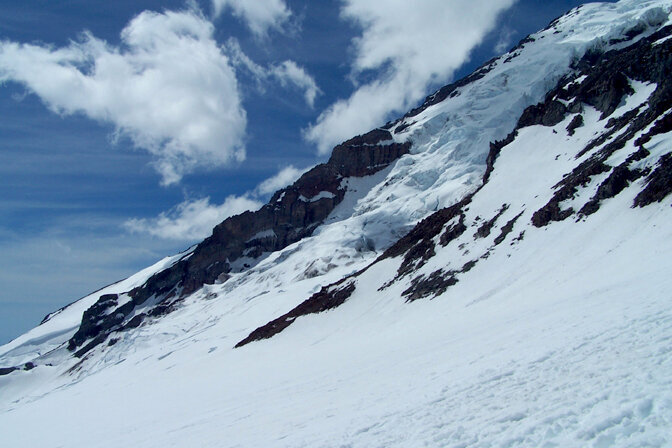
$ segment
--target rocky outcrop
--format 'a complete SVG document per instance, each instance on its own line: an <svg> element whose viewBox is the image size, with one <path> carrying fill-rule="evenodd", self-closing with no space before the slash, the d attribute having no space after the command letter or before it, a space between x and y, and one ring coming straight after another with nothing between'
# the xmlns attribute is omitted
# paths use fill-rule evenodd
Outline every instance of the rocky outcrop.
<svg viewBox="0 0 672 448"><path fill-rule="evenodd" d="M215 227L212 234L173 266L152 276L145 284L128 292L131 300L118 307L116 295L104 295L84 313L81 326L69 342L68 348L79 357L105 340L110 333L138 326L146 317L162 315L172 311L181 298L208 284L225 281L234 268L234 262L241 259L253 262L266 253L279 250L310 235L344 198L346 191L342 185L343 178L368 176L382 170L410 150L410 143L395 143L389 130L378 129L356 137L335 147L328 162L316 166L301 176L294 184L275 193L267 204L255 212L247 212L227 219ZM134 312L150 300L154 302L150 310L139 313Z"/></svg>
<svg viewBox="0 0 672 448"><path fill-rule="evenodd" d="M505 203L490 220L475 219L473 223L465 223L466 213L474 198L488 182L502 150L516 139L521 128L534 125L556 126L571 114L575 114L566 129L570 136L585 123L581 113L586 103L602 112L602 119L611 116L627 94L633 93L628 79L657 83L657 88L649 99L648 108L637 108L623 116L610 119L606 125L607 131L578 153L577 158L597 149L596 153L579 164L553 187L554 195L546 205L532 214L531 225L540 227L565 219L576 212L571 208L563 209L560 203L571 198L596 175L609 173L582 213L599 206L600 201L617 195L638 178L647 175L645 187L635 200L635 206L644 206L661 200L672 192L672 154L662 155L653 171L647 173L633 169L630 165L651 155L644 146L653 136L670 130L672 122L665 113L672 107L672 83L668 78L672 68L672 39L656 46L652 43L671 33L672 27L667 27L627 48L606 53L590 52L575 64L573 75L562 79L542 103L528 107L521 116L515 128L505 139L491 143L482 185L474 192L452 206L439 210L421 221L407 234L390 247L368 267L388 258L402 258L395 278L378 288L382 291L404 277L410 278L409 285L401 294L409 301L435 297L459 282L460 275L469 271L507 239L522 216L524 209L500 226L498 221L510 207ZM288 313L256 329L235 347L240 347L254 341L269 338L281 332L301 316L335 308L345 302L355 291L357 277L369 267L324 288ZM472 240L489 238L497 225L499 233L482 255L467 262L458 270L437 269L427 275L418 272L436 254L437 244L446 246L462 236L469 227L477 227ZM606 163L613 153L635 139L635 134L650 126L650 130L634 142L640 147L621 165L614 167ZM405 116L410 117L456 93L457 89L466 82L462 81L445 87L427 99L423 105ZM523 240L525 233L523 229L511 242L511 246ZM459 246L465 255L469 252L468 243ZM483 73L476 72L473 76L477 79ZM395 122L386 126L392 130ZM487 64L481 70L488 70Z"/></svg>
<svg viewBox="0 0 672 448"><path fill-rule="evenodd" d="M35 364L31 362L28 362L23 365L24 366L16 367L0 368L0 376L8 375L9 374L15 371L22 370L27 371L31 370L35 368Z"/></svg>
<svg viewBox="0 0 672 448"><path fill-rule="evenodd" d="M464 209L471 201L473 195L469 195L461 201L449 207L441 209L421 221L412 230L384 252L378 260L392 258L403 255L403 261L398 269L396 280L423 266L427 260L435 255L435 245L434 240L442 231L444 232L439 238L440 243L444 246L467 230L464 221ZM446 224L455 219L459 220L456 224L445 229Z"/></svg>
<svg viewBox="0 0 672 448"><path fill-rule="evenodd" d="M153 277L143 286L130 293L138 304L153 295L169 294L174 290L182 295L188 294L208 283L214 283L221 276L232 271L231 262L242 257L257 258L265 252L277 251L310 235L313 231L343 199L346 190L341 187L342 178L364 176L376 173L409 151L410 143L394 143L388 131L378 129L347 141L336 147L327 163L318 165L303 175L294 184L275 193L267 204L255 212L248 212L229 218L214 228L212 235L197 246L192 255L174 267Z"/></svg>
<svg viewBox="0 0 672 448"><path fill-rule="evenodd" d="M282 331L294 322L296 318L310 314L320 313L337 307L344 303L355 290L355 286L353 282L345 283L345 279L335 284L323 288L318 292L287 313L258 328L251 333L247 337L236 344L236 348L249 344L251 342L270 338Z"/></svg>
<svg viewBox="0 0 672 448"><path fill-rule="evenodd" d="M112 329L116 326L121 324L133 305L130 302L118 309L118 300L119 296L116 294L105 294L100 297L98 301L84 312L80 326L76 332L69 341L69 349L73 350L88 339L96 336L105 331ZM111 317L106 317L111 313Z"/></svg>
<svg viewBox="0 0 672 448"><path fill-rule="evenodd" d="M565 117L568 111L566 106L562 103L552 98L551 100L541 104L531 106L526 108L519 120L518 125L519 128L535 125L554 126L562 121Z"/></svg>
<svg viewBox="0 0 672 448"><path fill-rule="evenodd" d="M624 162L613 169L607 178L599 186L594 196L583 206L579 212L580 215L587 216L592 214L599 210L601 201L615 196L619 194L633 182L645 174L642 170L637 169L633 169L629 166L635 162L643 159L650 155L649 151L642 147L639 150L629 156Z"/></svg>
<svg viewBox="0 0 672 448"><path fill-rule="evenodd" d="M509 206L508 204L503 204L502 206L495 216L489 220L482 223L476 231L475 238L484 238L489 236L492 229L494 225L501 216L503 214L508 210Z"/></svg>
<svg viewBox="0 0 672 448"><path fill-rule="evenodd" d="M414 278L411 282L411 286L401 293L410 302L424 298L441 294L447 290L451 286L455 285L458 281L455 275L457 273L450 271L437 270L426 276L421 276Z"/></svg>
<svg viewBox="0 0 672 448"><path fill-rule="evenodd" d="M10 373L19 369L16 367L9 367L7 368L0 368L0 376L8 375Z"/></svg>
<svg viewBox="0 0 672 448"><path fill-rule="evenodd" d="M646 180L646 186L637 196L634 201L634 206L642 207L661 201L672 193L672 153L667 153L660 158L656 167Z"/></svg>
<svg viewBox="0 0 672 448"><path fill-rule="evenodd" d="M610 117L626 96L633 93L629 80L654 83L658 86L649 99L647 107L636 108L619 117L612 118L606 123L609 130L588 144L576 157L581 157L597 148L602 148L578 166L554 187L556 191L547 204L533 214L532 223L537 227L543 227L554 221L562 221L577 212L571 208L563 209L561 203L573 198L580 187L584 187L598 174L609 173L608 177L599 187L595 196L578 212L582 215L589 215L598 210L601 201L620 193L630 183L647 173L629 169L629 165L635 160L631 158L618 167L609 166L606 162L613 153L622 148L640 132L651 126L650 130L634 143L640 147L640 151L646 151L644 146L654 135L669 131L672 121L666 113L672 106L672 82L668 74L672 72L672 40L654 45L655 42L671 34L672 27L668 26L624 49L605 53L590 52L575 64L576 72L572 78L563 78L555 89L548 93L544 102L526 109L518 124L517 128L538 124L552 126L560 122L570 113L580 113L583 104L591 105L602 113L601 120ZM648 191L657 190L659 194L652 196L661 199L670 193L664 187L664 163L662 159L657 174L652 174L647 180ZM576 114L567 129L570 135L583 124L583 117ZM640 199L635 201L635 205L650 203ZM646 192L637 197L646 197ZM570 104L566 108L563 103Z"/></svg>

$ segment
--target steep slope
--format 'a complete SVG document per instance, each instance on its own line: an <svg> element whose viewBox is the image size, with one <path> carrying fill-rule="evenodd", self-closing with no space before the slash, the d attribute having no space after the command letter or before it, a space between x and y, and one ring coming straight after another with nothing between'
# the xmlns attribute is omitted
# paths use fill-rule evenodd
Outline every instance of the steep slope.
<svg viewBox="0 0 672 448"><path fill-rule="evenodd" d="M14 367L30 361L33 368L0 375L0 432L8 443L29 446L188 446L318 446L667 446L672 425L671 362L672 314L669 307L672 203L671 53L672 1L624 1L614 4L590 4L576 9L463 80L439 90L402 119L337 147L330 161L271 199L264 215L244 216L222 223L204 243L121 287L93 295L48 319L43 325L68 317L65 333L37 329L0 350L0 365ZM32 421L40 421L41 431L24 430ZM50 334L48 345L40 346L41 334Z"/></svg>
<svg viewBox="0 0 672 448"><path fill-rule="evenodd" d="M411 300L440 295L506 242L515 245L536 229L574 217L580 223L598 211L604 202L628 190L639 191L629 206L643 207L663 201L672 191L672 150L665 135L672 132L672 42L668 38L672 33L672 27L668 26L626 48L599 54L591 51L575 64L576 69L547 94L544 102L529 107L524 111L512 133L503 140L491 144L482 186L456 204L432 214L381 255L374 264L390 258L402 259L394 277L380 284L381 291L407 277L412 277L410 284L401 294ZM356 290L355 285L370 267L326 287L288 313L256 330L236 346L273 336L294 322L297 317L334 308L344 303ZM499 154L519 145L527 145L514 164L495 170ZM484 208L475 206L483 196L499 201ZM488 185L491 176L506 179L494 187ZM539 126L552 128L550 135L545 129L535 128L530 138L528 127ZM521 172L516 180L507 178L512 172ZM427 271L425 264L441 269ZM551 191L551 196L545 204L543 198Z"/></svg>
<svg viewBox="0 0 672 448"><path fill-rule="evenodd" d="M292 185L275 193L269 203L256 212L248 212L229 218L214 228L212 236L196 246L190 254L168 268L155 274L144 283L128 292L129 299L120 303L118 295L101 296L99 302L82 316L82 325L68 342L68 348L79 357L106 340L110 333L136 328L145 318L165 315L174 309L183 298L196 291L204 285L228 280L230 273L248 268L265 255L283 248L310 235L345 198L349 179L372 176L409 151L410 143L395 143L390 133L384 130L374 130L365 135L348 140L335 148L329 161L310 170Z"/></svg>
<svg viewBox="0 0 672 448"><path fill-rule="evenodd" d="M39 358L45 363L49 362L51 355L78 331L84 312L96 303L101 296L112 294L123 294L131 289L144 284L151 276L166 269L190 254L193 248L172 257L168 257L126 279L105 287L93 293L46 316L39 326L1 347L0 352L3 365L13 366L7 369L18 368L27 363L29 367L35 365L30 362Z"/></svg>

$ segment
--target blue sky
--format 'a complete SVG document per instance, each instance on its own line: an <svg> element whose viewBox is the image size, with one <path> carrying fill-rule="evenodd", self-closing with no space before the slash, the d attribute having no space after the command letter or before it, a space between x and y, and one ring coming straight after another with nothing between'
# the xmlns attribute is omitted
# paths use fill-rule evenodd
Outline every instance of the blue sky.
<svg viewBox="0 0 672 448"><path fill-rule="evenodd" d="M438 87L460 77L580 2L559 0L386 1L340 0L315 2L286 0L94 1L0 0L0 259L0 344L36 325L45 314L197 242L225 216L261 205L272 191L294 180L302 170L325 160L332 145L400 115Z"/></svg>

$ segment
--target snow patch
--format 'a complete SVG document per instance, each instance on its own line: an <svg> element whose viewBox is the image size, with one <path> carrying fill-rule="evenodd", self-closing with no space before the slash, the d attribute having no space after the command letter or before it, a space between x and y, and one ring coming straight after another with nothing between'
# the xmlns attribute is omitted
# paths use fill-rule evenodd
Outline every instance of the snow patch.
<svg viewBox="0 0 672 448"><path fill-rule="evenodd" d="M337 196L333 193L326 191L321 191L316 195L310 198L307 198L301 194L298 199L301 201L306 202L316 202L322 199L332 199L336 197Z"/></svg>

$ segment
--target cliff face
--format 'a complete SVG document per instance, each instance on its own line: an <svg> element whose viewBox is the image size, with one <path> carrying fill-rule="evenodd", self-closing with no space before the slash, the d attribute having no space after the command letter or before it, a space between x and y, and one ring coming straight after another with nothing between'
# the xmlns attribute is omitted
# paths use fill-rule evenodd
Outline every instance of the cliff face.
<svg viewBox="0 0 672 448"><path fill-rule="evenodd" d="M294 184L276 192L267 204L257 211L245 213L228 218L213 229L213 234L202 242L191 252L171 267L152 276L144 285L129 291L130 300L121 306L117 295L105 295L83 315L81 327L69 341L68 348L80 356L106 340L110 332L137 327L145 317L162 315L170 312L181 299L206 284L227 281L229 272L247 269L266 253L277 251L310 235L329 215L344 198L346 191L343 180L347 178L369 176L387 167L401 156L409 152L411 143L395 143L390 133L382 129L376 129L366 134L353 138L335 147L328 162L316 166L301 176ZM139 314L135 311L151 299L154 303L149 310ZM81 347L89 339L89 343Z"/></svg>

